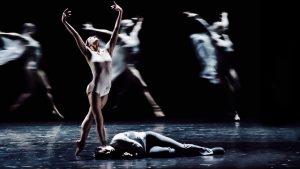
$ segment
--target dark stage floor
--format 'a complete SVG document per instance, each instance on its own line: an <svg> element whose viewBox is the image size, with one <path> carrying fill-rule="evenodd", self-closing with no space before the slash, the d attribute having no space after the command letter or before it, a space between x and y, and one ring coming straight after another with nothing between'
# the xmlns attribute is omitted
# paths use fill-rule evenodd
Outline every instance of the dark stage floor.
<svg viewBox="0 0 300 169"><path fill-rule="evenodd" d="M93 127L86 147L81 156L74 157L75 145L74 141L79 137L80 122L73 123L65 122L58 122L56 123L4 123L0 124L0 168L99 168L101 169L130 168L203 168L300 168L300 125L277 127L264 126L257 123L232 122L208 123L199 123L159 122L155 123L151 122L143 123L106 123L106 126L109 140L115 134L121 132L131 130L141 131L142 130L152 130L164 134L184 143L192 143L209 147L220 146L224 147L226 151L225 155L188 157L164 158L149 158L129 160L97 160L93 159L92 154L94 149L98 144L95 129Z"/></svg>

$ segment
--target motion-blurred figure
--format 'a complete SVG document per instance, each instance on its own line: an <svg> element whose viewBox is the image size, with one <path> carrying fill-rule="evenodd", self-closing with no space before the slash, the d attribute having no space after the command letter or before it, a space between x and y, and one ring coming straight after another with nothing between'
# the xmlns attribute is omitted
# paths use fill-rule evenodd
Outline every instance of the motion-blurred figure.
<svg viewBox="0 0 300 169"><path fill-rule="evenodd" d="M237 97L240 86L238 75L232 64L232 55L234 51L232 42L227 34L228 28L229 26L228 13L222 11L220 21L217 21L210 25L202 18L198 14L190 12L183 12L187 17L192 18L198 22L204 29L204 31L200 33L194 33L190 35L193 44L196 51L197 56L203 68L199 75L202 78L207 79L210 83L215 84L220 84L224 85L229 92L229 97L235 113L233 118L236 120L240 120L237 110Z"/></svg>
<svg viewBox="0 0 300 169"><path fill-rule="evenodd" d="M8 33L0 32L0 37L3 41L3 50L0 51L0 66L14 60L18 59L20 57L25 57L25 64L24 68L26 81L27 85L26 86L26 90L19 96L14 104L10 107L10 111L14 111L16 110L25 103L25 101L35 94L36 94L37 90L41 90L37 87L42 86L43 90L46 94L47 98L50 103L52 107L52 113L59 116L59 117L64 118L62 114L61 115L54 103L53 98L51 92L51 87L49 83L46 75L44 71L40 69L39 64L42 56L41 51L41 47L38 41L37 41L32 37L36 31L36 26L32 23L24 23L23 26L22 34L16 33Z"/></svg>

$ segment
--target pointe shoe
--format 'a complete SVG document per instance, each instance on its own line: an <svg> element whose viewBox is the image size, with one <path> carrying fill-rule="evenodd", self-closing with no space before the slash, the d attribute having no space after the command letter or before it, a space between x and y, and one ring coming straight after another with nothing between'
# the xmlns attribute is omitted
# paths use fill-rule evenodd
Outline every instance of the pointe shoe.
<svg viewBox="0 0 300 169"><path fill-rule="evenodd" d="M224 148L220 147L215 147L211 149L213 151L213 155L221 155L225 153L225 152Z"/></svg>
<svg viewBox="0 0 300 169"><path fill-rule="evenodd" d="M75 156L78 156L79 154L83 149L85 144L81 142L79 141L81 140L77 140L76 143L77 148L76 146Z"/></svg>

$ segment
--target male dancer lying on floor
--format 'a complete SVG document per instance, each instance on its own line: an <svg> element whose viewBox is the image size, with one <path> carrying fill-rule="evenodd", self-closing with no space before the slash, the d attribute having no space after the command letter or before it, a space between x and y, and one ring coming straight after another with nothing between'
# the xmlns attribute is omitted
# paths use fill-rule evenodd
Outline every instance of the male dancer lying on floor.
<svg viewBox="0 0 300 169"><path fill-rule="evenodd" d="M131 131L126 132L118 133L112 139L109 145L96 148L95 155L94 153L95 158L105 159L110 158L130 158L153 157L164 157L187 156L195 156L202 155L202 156L223 154L226 152L222 147L208 148L192 144L184 144L177 141L173 139L152 131L139 132Z"/></svg>

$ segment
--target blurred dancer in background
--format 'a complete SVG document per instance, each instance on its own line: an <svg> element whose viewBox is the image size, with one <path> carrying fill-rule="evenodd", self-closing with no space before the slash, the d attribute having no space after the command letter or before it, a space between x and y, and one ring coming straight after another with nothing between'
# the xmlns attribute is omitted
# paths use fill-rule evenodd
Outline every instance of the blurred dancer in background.
<svg viewBox="0 0 300 169"><path fill-rule="evenodd" d="M14 104L10 107L10 111L14 111L16 110L25 103L25 101L35 94L40 88L38 87L42 86L42 90L46 93L47 98L50 103L52 107L52 113L59 116L59 117L64 118L62 114L61 115L54 103L53 98L51 92L51 87L49 83L46 75L44 71L40 69L39 64L42 56L40 43L32 37L36 31L36 26L32 23L24 23L23 26L22 34L16 33L8 33L0 32L0 37L3 41L3 48L0 52L0 65L2 65L17 59L21 57L25 57L25 65L24 67L26 83L26 90L19 96Z"/></svg>
<svg viewBox="0 0 300 169"><path fill-rule="evenodd" d="M221 15L220 20L215 22L211 25L197 14L190 12L183 12L188 18L192 18L198 22L204 29L204 31L199 33L194 33L190 35L190 39L191 39L195 49L198 59L202 66L202 70L199 75L202 78L207 79L210 83L215 84L220 84L224 85L226 89L229 93L230 101L235 113L234 120L240 120L237 110L237 96L240 89L240 84L237 72L236 71L233 66L232 60L232 56L234 51L232 42L229 37L227 33L229 25L228 14L227 12L222 12Z"/></svg>

